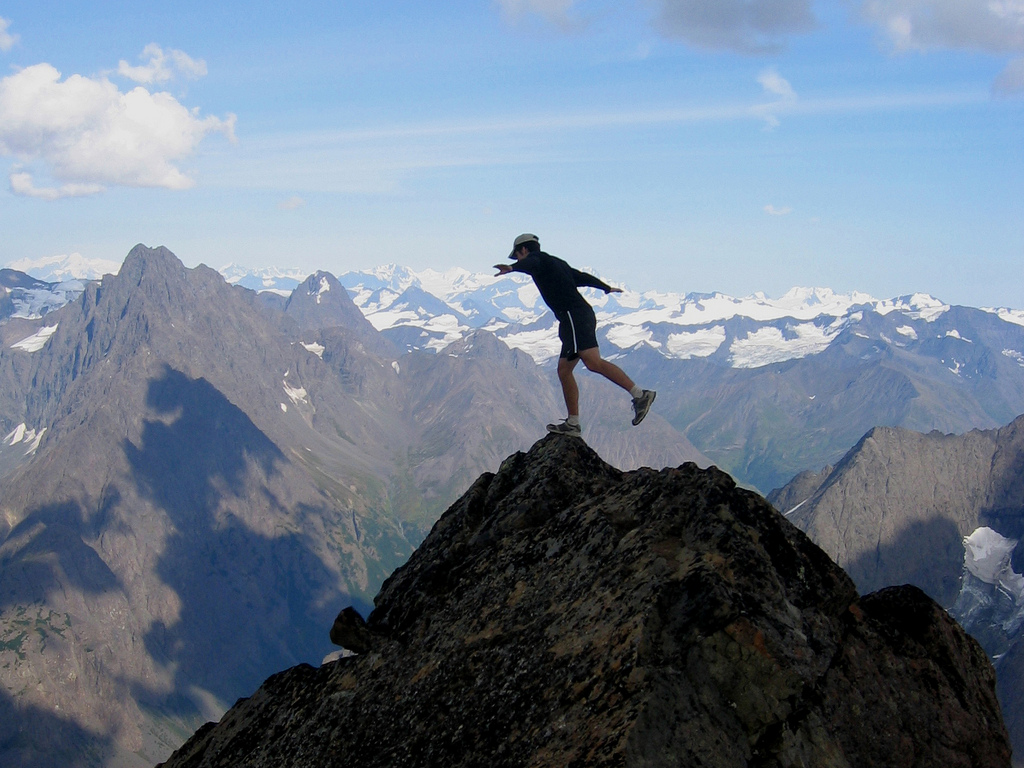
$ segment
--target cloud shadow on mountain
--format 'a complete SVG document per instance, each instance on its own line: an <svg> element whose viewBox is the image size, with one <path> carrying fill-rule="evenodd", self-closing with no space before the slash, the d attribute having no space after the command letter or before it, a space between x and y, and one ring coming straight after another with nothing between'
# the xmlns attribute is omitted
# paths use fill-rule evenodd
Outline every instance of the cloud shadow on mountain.
<svg viewBox="0 0 1024 768"><path fill-rule="evenodd" d="M156 572L181 600L177 622L155 622L145 636L146 648L158 663L173 665L176 678L175 695L167 699L137 689L138 698L154 708L186 716L211 708L202 703L207 693L228 706L237 696L248 695L270 674L302 661L316 663L331 648L327 635L337 604L337 580L294 527L294 520L315 510L286 510L267 487L288 461L274 443L238 408L210 383L167 367L149 384L147 403L155 417L144 422L139 446L125 440L124 450L140 493L162 509L171 520L170 532L158 561ZM281 535L269 536L253 530L238 515L224 510L223 502L234 502L235 511L278 522Z"/></svg>
<svg viewBox="0 0 1024 768"><path fill-rule="evenodd" d="M100 765L115 751L111 737L96 734L48 709L30 705L22 705L5 690L0 689L0 765L22 768L52 768L56 766L79 768Z"/></svg>
<svg viewBox="0 0 1024 768"><path fill-rule="evenodd" d="M51 591L72 589L87 594L98 594L120 588L119 580L93 548L84 543L94 538L106 515L107 505L90 518L78 502L70 501L45 505L31 511L12 529L0 547L0 611L12 606L45 602Z"/></svg>
<svg viewBox="0 0 1024 768"><path fill-rule="evenodd" d="M1024 428L1024 422L1015 421L1004 430L1010 434L1004 439L992 462L994 483L991 496L992 504L979 512L979 525L989 527L1008 538L1024 540L1024 441L1021 437L1021 432ZM1024 547L1017 545L1012 556L1012 567L1018 573L1024 573Z"/></svg>
<svg viewBox="0 0 1024 768"><path fill-rule="evenodd" d="M958 595L963 558L962 538L954 522L945 518L934 518L928 521L916 522L903 529L891 542L881 545L874 551L866 553L844 567L863 595L888 586L914 584L943 606L949 607Z"/></svg>

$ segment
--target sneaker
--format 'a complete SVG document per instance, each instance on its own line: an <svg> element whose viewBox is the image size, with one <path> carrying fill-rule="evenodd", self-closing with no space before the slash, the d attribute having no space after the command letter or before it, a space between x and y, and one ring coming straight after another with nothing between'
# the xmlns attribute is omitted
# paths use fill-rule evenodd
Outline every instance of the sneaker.
<svg viewBox="0 0 1024 768"><path fill-rule="evenodd" d="M635 415L632 421L633 426L640 424L647 414L656 397L656 392L651 390L643 390L642 394L639 398L634 398L632 402Z"/></svg>
<svg viewBox="0 0 1024 768"><path fill-rule="evenodd" d="M581 437L581 426L578 424L570 424L567 419L560 422L547 425L547 432L554 434L577 437Z"/></svg>

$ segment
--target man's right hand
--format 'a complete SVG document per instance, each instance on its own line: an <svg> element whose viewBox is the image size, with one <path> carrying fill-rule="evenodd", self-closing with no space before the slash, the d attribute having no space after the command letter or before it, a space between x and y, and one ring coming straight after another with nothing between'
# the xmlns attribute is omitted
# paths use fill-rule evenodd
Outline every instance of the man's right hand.
<svg viewBox="0 0 1024 768"><path fill-rule="evenodd" d="M501 263L494 265L498 275L503 275L508 274L513 271L512 267L510 265Z"/></svg>

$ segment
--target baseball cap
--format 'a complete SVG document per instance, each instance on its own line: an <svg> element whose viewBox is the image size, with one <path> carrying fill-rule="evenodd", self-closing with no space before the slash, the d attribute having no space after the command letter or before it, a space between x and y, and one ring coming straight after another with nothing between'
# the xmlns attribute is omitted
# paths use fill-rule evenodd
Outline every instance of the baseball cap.
<svg viewBox="0 0 1024 768"><path fill-rule="evenodd" d="M537 242L539 246L539 239L535 234L524 233L515 238L513 248L509 255L509 259L514 258L515 251L523 244L529 242Z"/></svg>

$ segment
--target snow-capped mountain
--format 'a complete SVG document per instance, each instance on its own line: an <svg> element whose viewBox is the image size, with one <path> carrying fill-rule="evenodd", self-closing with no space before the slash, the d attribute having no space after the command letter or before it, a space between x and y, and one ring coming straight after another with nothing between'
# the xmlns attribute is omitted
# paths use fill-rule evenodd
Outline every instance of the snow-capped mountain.
<svg viewBox="0 0 1024 768"><path fill-rule="evenodd" d="M71 279L59 282L47 282L33 278L21 272L10 269L0 269L0 319L15 318L35 320L66 305L80 296L84 290L85 284L83 280Z"/></svg>
<svg viewBox="0 0 1024 768"><path fill-rule="evenodd" d="M826 288L794 288L779 299L759 293L737 299L721 293L626 292L606 295L590 289L586 294L598 313L599 332L608 343L607 356L646 346L666 358L682 360L709 358L733 368L755 368L824 352L845 329L863 338L903 347L927 337L965 339L957 329L934 325L951 307L926 293L880 300L860 292L838 293ZM390 332L411 348L440 350L479 327L492 332L510 346L524 351L541 363L558 355L558 341L553 329L556 321L547 310L530 278L524 275L498 277L461 270L416 272L394 264L372 270L344 273L338 277L370 322L380 331ZM1024 310L987 310L1003 321L1024 326ZM865 320L865 312L892 320L884 330L874 329ZM1007 350L1008 357L1022 352Z"/></svg>
<svg viewBox="0 0 1024 768"><path fill-rule="evenodd" d="M1024 412L1024 312L1016 309L981 309L951 305L923 293L881 300L860 292L841 293L825 288L795 288L777 299L758 293L738 299L721 293L687 294L659 291L610 294L584 289L597 310L602 351L648 388L660 389L659 409L668 422L717 464L752 486L765 490L781 486L800 471L836 462L871 426L884 425L951 432L999 426ZM420 351L458 353L453 344L466 344L477 332L488 332L543 366L551 364L560 349L553 319L528 276L498 277L460 269L419 272L393 264L337 277L368 324L362 337L392 346L396 353ZM301 300L281 297L293 283L301 293L327 300L320 286L335 279L322 272L304 289L296 270L223 268L229 282L263 291L268 305L297 312ZM40 320L8 326L1 334L5 344L24 343L33 349L45 343Z"/></svg>
<svg viewBox="0 0 1024 768"><path fill-rule="evenodd" d="M264 292L268 291L284 297L290 296L293 290L308 277L308 273L302 270L294 269L281 269L274 267L252 269L244 267L232 263L224 266L218 270L229 284L241 286L259 292Z"/></svg>
<svg viewBox="0 0 1024 768"><path fill-rule="evenodd" d="M670 360L706 359L733 368L756 368L822 353L845 331L900 348L926 339L948 337L972 343L959 329L937 323L951 307L935 297L921 293L881 300L862 292L838 293L830 289L797 287L776 299L759 292L739 299L722 293L625 292L605 295L599 291L584 289L598 316L599 334L608 357L645 347ZM345 272L337 277L369 322L404 348L438 351L480 329L489 330L511 347L527 352L540 364L559 354L554 321L528 275L496 276L461 269L416 271L390 263L370 270ZM15 262L9 266L51 284L23 288L15 299L14 316L36 318L76 298L82 290L80 282L117 270L120 264L73 255ZM229 263L218 270L230 284L287 297L309 276L303 270L272 267L253 269ZM994 308L984 310L1005 323L1024 326L1024 309ZM865 322L865 313L892 320L881 330ZM1024 367L1024 350L1006 348L1001 352ZM964 363L951 356L948 362L953 373L961 372Z"/></svg>
<svg viewBox="0 0 1024 768"><path fill-rule="evenodd" d="M80 281L97 280L106 274L117 274L122 262L112 260L86 257L79 253L75 253L42 257L34 259L28 258L16 260L7 264L7 268L25 273L44 282L57 283L76 280Z"/></svg>

